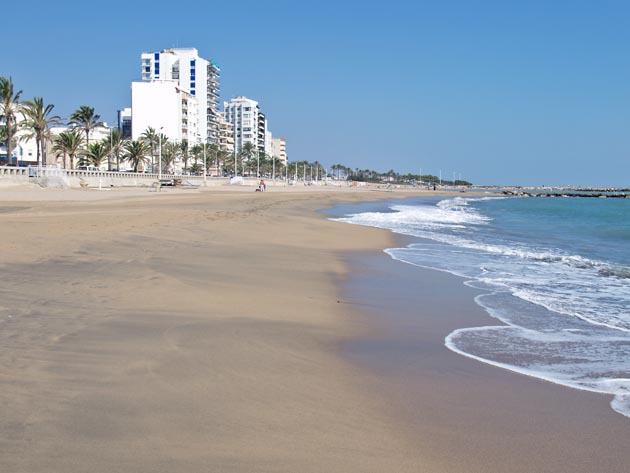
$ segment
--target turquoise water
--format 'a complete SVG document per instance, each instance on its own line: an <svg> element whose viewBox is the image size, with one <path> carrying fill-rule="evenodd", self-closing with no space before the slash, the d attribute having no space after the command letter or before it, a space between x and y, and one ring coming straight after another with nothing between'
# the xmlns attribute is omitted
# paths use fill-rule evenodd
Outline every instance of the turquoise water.
<svg viewBox="0 0 630 473"><path fill-rule="evenodd" d="M421 198L366 205L360 208L338 208L337 215L344 214L339 220L351 223L378 227L419 238L406 248L391 248L386 251L392 258L413 265L445 271L465 278L465 283L482 291L475 301L500 323L486 327L463 327L447 336L445 344L453 351L486 363L575 388L613 395L612 407L621 414L630 416L630 199L545 198L490 198Z"/></svg>

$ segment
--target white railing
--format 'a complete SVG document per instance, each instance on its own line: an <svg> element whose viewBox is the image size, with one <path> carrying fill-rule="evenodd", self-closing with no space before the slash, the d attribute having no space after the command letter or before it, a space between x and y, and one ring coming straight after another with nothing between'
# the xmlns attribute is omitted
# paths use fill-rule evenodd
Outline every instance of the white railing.
<svg viewBox="0 0 630 473"><path fill-rule="evenodd" d="M87 178L124 180L128 179L148 181L155 181L159 179L180 179L183 181L203 181L203 176L188 175L168 173L162 173L161 175L157 173L136 172L101 171L66 169L53 166L29 166L28 168L6 167L0 167L0 176L21 176L35 178L52 177L75 178L83 179ZM207 180L225 179L207 176Z"/></svg>
<svg viewBox="0 0 630 473"><path fill-rule="evenodd" d="M24 167L4 166L0 166L0 177L4 176L11 177L18 177L16 176L28 177L28 168Z"/></svg>
<svg viewBox="0 0 630 473"><path fill-rule="evenodd" d="M138 186L151 185L159 179L176 179L196 185L203 186L205 181L209 186L229 184L230 177L215 177L207 176L205 180L203 176L166 173L158 174L159 173L131 172L96 171L59 168L55 166L34 166L24 167L0 166L0 179L4 178L27 182L29 181L40 182L44 178L62 179L69 187L79 187L81 181L90 186L108 185L127 186ZM242 184L246 186L257 186L260 180L254 177L244 177ZM270 185L286 185L286 181L282 179L273 180L264 179Z"/></svg>

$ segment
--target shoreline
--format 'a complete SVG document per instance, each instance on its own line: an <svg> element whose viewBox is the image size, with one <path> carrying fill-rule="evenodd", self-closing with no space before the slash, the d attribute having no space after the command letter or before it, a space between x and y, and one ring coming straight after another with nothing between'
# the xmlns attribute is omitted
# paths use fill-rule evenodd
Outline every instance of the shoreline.
<svg viewBox="0 0 630 473"><path fill-rule="evenodd" d="M473 301L482 291L463 285L466 279L443 271L413 266L394 260L382 251L348 256L354 277L344 284L342 293L347 300L357 302L355 316L369 326L369 336L355 338L344 345L342 354L354 364L371 372L380 395L392 400L391 410L409 430L408 437L414 439L414 448L441 472L531 472L624 472L630 462L624 440L630 435L630 425L625 417L610 408L611 396L571 388L497 367L456 353L445 346L445 337L458 328L501 324ZM411 237L399 236L394 247L403 247L415 240Z"/></svg>
<svg viewBox="0 0 630 473"><path fill-rule="evenodd" d="M504 470L510 455L497 449L497 435L546 439L560 451L571 442L585 440L597 443L616 434L627 439L627 426L598 413L594 400L567 403L565 388L527 387L533 381L486 366L478 367L443 347L444 320L435 314L456 316L456 321L485 320L464 296L470 288L458 287L449 278L430 276L419 292L426 298L445 288L456 294L450 307L438 306L423 328L413 318L392 320L382 317L382 306L344 304L345 290L363 276L369 280L367 298L374 298L397 279L384 248L394 245L396 236L388 231L333 222L316 210L344 203L439 193L314 192L306 189L296 192L200 192L196 194L126 195L113 199L0 204L0 235L6 249L0 292L0 403L7 413L0 422L0 469L14 472L91 471L302 471L520 471L514 466ZM462 403L451 391L453 387L479 393L490 386L536 394L527 413L514 417L517 402L506 400L495 405ZM549 397L575 416L584 417L607 429L600 438L572 434L569 428L582 424L563 420L561 431L545 417L550 414ZM603 464L594 447L587 452L610 472L627 463L623 450ZM359 361L345 351L354 342L368 344L370 356ZM418 412L419 400L448 402L445 409ZM421 376L416 369L428 359L438 363ZM507 419L525 421L525 432L515 429ZM406 351L420 340L421 357ZM564 471L554 456L550 469L538 471ZM391 349L404 356L400 364ZM513 450L522 459L525 448ZM404 305L392 306L404 315ZM546 432L536 432L540 420ZM392 337L377 339L382 332Z"/></svg>

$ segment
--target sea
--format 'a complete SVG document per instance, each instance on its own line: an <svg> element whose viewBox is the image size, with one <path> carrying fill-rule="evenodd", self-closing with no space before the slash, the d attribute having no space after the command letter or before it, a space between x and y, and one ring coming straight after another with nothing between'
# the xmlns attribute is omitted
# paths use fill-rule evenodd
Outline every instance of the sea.
<svg viewBox="0 0 630 473"><path fill-rule="evenodd" d="M539 197L534 198L482 196L462 197L426 197L338 207L333 211L334 219L342 222L381 228L412 238L409 246L384 250L393 259L414 266L447 272L462 278L463 283L480 291L475 300L496 322L482 327L462 327L449 334L443 342L450 350L478 361L573 388L612 395L611 408L630 418L630 199Z"/></svg>

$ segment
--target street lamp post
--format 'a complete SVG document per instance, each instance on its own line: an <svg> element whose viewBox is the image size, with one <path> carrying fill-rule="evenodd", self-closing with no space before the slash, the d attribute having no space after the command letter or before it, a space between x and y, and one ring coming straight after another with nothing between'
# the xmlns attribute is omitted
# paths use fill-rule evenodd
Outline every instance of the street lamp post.
<svg viewBox="0 0 630 473"><path fill-rule="evenodd" d="M207 138L206 140L203 144L203 162L204 166L203 167L203 179L204 187L208 186L207 185L207 167L206 152Z"/></svg>
<svg viewBox="0 0 630 473"><path fill-rule="evenodd" d="M163 127L160 127L158 137L158 143L159 147L158 154L158 179L161 180L162 178L162 147L161 140ZM159 189L159 184L158 187Z"/></svg>
<svg viewBox="0 0 630 473"><path fill-rule="evenodd" d="M107 170L111 171L112 158L113 144L112 128L111 125L109 130L110 132L110 142L109 157L109 161L108 165L109 169Z"/></svg>

